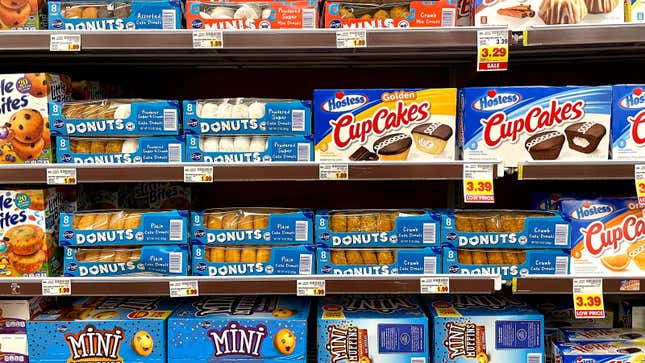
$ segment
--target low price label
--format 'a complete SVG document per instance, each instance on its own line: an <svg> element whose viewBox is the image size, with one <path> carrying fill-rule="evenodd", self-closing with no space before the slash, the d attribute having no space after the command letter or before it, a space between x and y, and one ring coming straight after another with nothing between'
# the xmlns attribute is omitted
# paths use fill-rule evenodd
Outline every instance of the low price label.
<svg viewBox="0 0 645 363"><path fill-rule="evenodd" d="M420 294L445 294L449 293L449 278L445 277L441 277L439 278L421 278L420 283Z"/></svg>
<svg viewBox="0 0 645 363"><path fill-rule="evenodd" d="M81 50L81 34L51 34L50 39L50 52L72 52Z"/></svg>
<svg viewBox="0 0 645 363"><path fill-rule="evenodd" d="M47 171L47 185L73 185L77 184L77 177L75 168L48 168Z"/></svg>
<svg viewBox="0 0 645 363"><path fill-rule="evenodd" d="M508 30L480 30L477 37L478 43L477 71L500 71L507 70L508 66Z"/></svg>
<svg viewBox="0 0 645 363"><path fill-rule="evenodd" d="M591 279L573 279L573 295L575 315L576 319L593 318L605 318L605 313L602 289L602 278L593 278Z"/></svg>
<svg viewBox="0 0 645 363"><path fill-rule="evenodd" d="M199 288L198 281L190 280L185 281L169 281L170 295L171 298L188 297L194 297L199 296Z"/></svg>
<svg viewBox="0 0 645 363"><path fill-rule="evenodd" d="M349 174L348 164L319 164L319 180L348 180Z"/></svg>
<svg viewBox="0 0 645 363"><path fill-rule="evenodd" d="M493 169L494 165L490 164L464 164L463 173L463 187L464 201L468 203L494 203Z"/></svg>
<svg viewBox="0 0 645 363"><path fill-rule="evenodd" d="M193 167L186 166L184 169L184 183L210 183L214 181L213 174L213 166Z"/></svg>
<svg viewBox="0 0 645 363"><path fill-rule="evenodd" d="M645 164L636 164L635 167L635 180L636 188L638 199L640 205L645 205Z"/></svg>
<svg viewBox="0 0 645 363"><path fill-rule="evenodd" d="M212 49L223 48L223 35L222 31L208 30L197 30L193 32L193 49Z"/></svg>
<svg viewBox="0 0 645 363"><path fill-rule="evenodd" d="M325 296L325 280L297 280L297 296Z"/></svg>
<svg viewBox="0 0 645 363"><path fill-rule="evenodd" d="M337 48L363 48L367 47L367 43L366 30L356 29L358 30L340 30L336 32L336 36Z"/></svg>
<svg viewBox="0 0 645 363"><path fill-rule="evenodd" d="M71 280L63 278L56 278L54 279L44 279L42 282L42 296L60 296L71 295Z"/></svg>

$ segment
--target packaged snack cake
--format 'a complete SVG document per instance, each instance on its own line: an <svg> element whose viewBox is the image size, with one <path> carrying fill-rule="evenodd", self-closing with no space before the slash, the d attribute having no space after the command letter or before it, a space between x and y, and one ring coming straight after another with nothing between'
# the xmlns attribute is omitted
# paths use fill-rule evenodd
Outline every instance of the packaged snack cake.
<svg viewBox="0 0 645 363"><path fill-rule="evenodd" d="M425 1L393 1L389 0L381 1L364 1L358 0L340 1L334 0L325 2L324 27L329 28L399 28L422 27L449 27L457 25L457 15L456 2L449 0L441 0L429 2Z"/></svg>
<svg viewBox="0 0 645 363"><path fill-rule="evenodd" d="M536 160L555 160L562 161L585 160L608 160L609 148L612 87L606 86L597 87L510 87L488 88L467 88L460 90L459 121L463 131L460 135L463 147L463 159L467 161L503 161L506 167L516 167L519 163Z"/></svg>
<svg viewBox="0 0 645 363"><path fill-rule="evenodd" d="M0 3L0 30L31 30L46 29L46 21L43 22L43 17L46 15L44 9L45 0L7 0Z"/></svg>
<svg viewBox="0 0 645 363"><path fill-rule="evenodd" d="M186 5L186 23L188 29L220 29L224 30L247 29L315 29L317 25L317 1L267 2L257 1L247 2L232 0L225 1L205 0L187 0Z"/></svg>
<svg viewBox="0 0 645 363"><path fill-rule="evenodd" d="M438 247L412 248L379 248L375 249L335 248L330 248L324 245L318 245L316 249L317 259L317 270L319 274L370 275L415 274L437 274L441 269L441 252Z"/></svg>
<svg viewBox="0 0 645 363"><path fill-rule="evenodd" d="M56 137L57 151L57 163L94 164L119 164L142 163L180 163L183 158L185 142L183 136L175 136L122 137L100 138L92 137L88 138L80 137Z"/></svg>
<svg viewBox="0 0 645 363"><path fill-rule="evenodd" d="M642 85L617 85L612 87L613 100L612 105L612 139L611 143L612 159L617 160L640 160L645 159L645 96Z"/></svg>
<svg viewBox="0 0 645 363"><path fill-rule="evenodd" d="M309 312L309 300L293 297L233 296L235 297L211 297L185 301L168 320L168 361L180 363L217 362L306 362L307 354L307 319Z"/></svg>
<svg viewBox="0 0 645 363"><path fill-rule="evenodd" d="M186 135L186 162L228 163L272 162L304 162L313 160L313 144L310 136L262 136L258 135L214 136L208 136Z"/></svg>
<svg viewBox="0 0 645 363"><path fill-rule="evenodd" d="M553 348L556 363L593 363L642 362L645 358L645 344L642 342L578 342L574 343L566 342L553 342Z"/></svg>
<svg viewBox="0 0 645 363"><path fill-rule="evenodd" d="M613 342L624 341L626 342L641 341L645 342L645 330L641 329L633 329L617 328L611 329L589 328L561 328L561 333L562 341L569 342L585 342L598 341Z"/></svg>
<svg viewBox="0 0 645 363"><path fill-rule="evenodd" d="M428 319L424 313L416 296L390 295L345 295L343 296L327 296L320 299L318 305L317 345L319 362L351 363L357 362L364 363L376 362L391 363L421 363L427 361L431 348L428 337L432 334L428 326Z"/></svg>
<svg viewBox="0 0 645 363"><path fill-rule="evenodd" d="M402 161L455 160L455 137L456 89L383 89L339 90L314 90L315 161Z"/></svg>

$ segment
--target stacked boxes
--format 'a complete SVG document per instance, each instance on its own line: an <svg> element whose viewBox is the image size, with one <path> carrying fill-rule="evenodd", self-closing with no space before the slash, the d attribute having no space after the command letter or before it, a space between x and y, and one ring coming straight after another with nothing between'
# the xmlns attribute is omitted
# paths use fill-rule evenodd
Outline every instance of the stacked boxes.
<svg viewBox="0 0 645 363"><path fill-rule="evenodd" d="M317 27L317 1L267 2L256 1L243 3L232 0L224 2L209 0L188 0L186 4L186 24L188 29L220 29L224 30L247 29L313 29Z"/></svg>

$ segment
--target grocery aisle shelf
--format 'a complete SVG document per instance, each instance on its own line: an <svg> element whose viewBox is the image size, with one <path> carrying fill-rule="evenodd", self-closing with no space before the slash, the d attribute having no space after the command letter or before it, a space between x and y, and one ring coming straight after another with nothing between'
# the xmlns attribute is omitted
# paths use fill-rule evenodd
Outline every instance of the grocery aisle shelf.
<svg viewBox="0 0 645 363"><path fill-rule="evenodd" d="M642 36L645 31L645 24L641 23L633 23L631 24L607 25L598 24L590 25L544 26L540 27L533 27L523 32L522 44L527 47L553 47L566 46L599 45L638 44L640 43L645 44L645 37Z"/></svg>
<svg viewBox="0 0 645 363"><path fill-rule="evenodd" d="M625 180L634 179L634 165L645 162L602 161L594 161L590 160L582 162L556 162L550 161L521 163L518 167L518 179L523 180Z"/></svg>
<svg viewBox="0 0 645 363"><path fill-rule="evenodd" d="M569 275L565 276L543 275L538 276L531 276L516 278L513 282L513 292L516 294L571 294L573 291L573 278L603 278L603 292L606 294L634 294L645 293L645 277L641 276L613 276L605 277L601 275L591 276L573 276Z"/></svg>

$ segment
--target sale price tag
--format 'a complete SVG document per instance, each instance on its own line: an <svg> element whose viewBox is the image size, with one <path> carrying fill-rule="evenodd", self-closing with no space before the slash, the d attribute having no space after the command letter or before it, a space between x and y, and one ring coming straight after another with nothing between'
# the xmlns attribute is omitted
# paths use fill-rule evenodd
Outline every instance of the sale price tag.
<svg viewBox="0 0 645 363"><path fill-rule="evenodd" d="M489 164L464 164L463 169L463 185L464 201L468 203L494 203L493 169L495 165Z"/></svg>
<svg viewBox="0 0 645 363"><path fill-rule="evenodd" d="M349 180L349 173L348 164L319 164L319 180Z"/></svg>
<svg viewBox="0 0 645 363"><path fill-rule="evenodd" d="M635 180L636 188L638 199L640 205L645 205L645 164L638 164L634 166L635 170Z"/></svg>
<svg viewBox="0 0 645 363"><path fill-rule="evenodd" d="M445 294L449 293L449 277L436 277L434 278L420 278L420 294Z"/></svg>
<svg viewBox="0 0 645 363"><path fill-rule="evenodd" d="M222 31L208 30L194 30L193 33L193 49L210 49L223 48L223 35Z"/></svg>
<svg viewBox="0 0 645 363"><path fill-rule="evenodd" d="M366 29L356 29L354 30L340 30L336 32L336 42L337 48L363 48L367 47Z"/></svg>
<svg viewBox="0 0 645 363"><path fill-rule="evenodd" d="M578 279L573 279L573 295L575 315L576 319L593 318L605 318L605 313L602 288L602 278L580 278Z"/></svg>
<svg viewBox="0 0 645 363"><path fill-rule="evenodd" d="M81 50L81 34L50 34L50 52L72 52Z"/></svg>
<svg viewBox="0 0 645 363"><path fill-rule="evenodd" d="M77 181L76 168L47 168L47 185L76 185Z"/></svg>
<svg viewBox="0 0 645 363"><path fill-rule="evenodd" d="M477 71L500 71L507 70L508 66L508 51L509 35L507 30L479 30L477 36L478 51L477 60Z"/></svg>
<svg viewBox="0 0 645 363"><path fill-rule="evenodd" d="M184 183L210 183L214 181L213 174L213 166L201 166L197 167L189 166L184 166Z"/></svg>
<svg viewBox="0 0 645 363"><path fill-rule="evenodd" d="M186 297L194 297L199 296L199 288L198 281L190 280L184 281L169 281L170 295L171 298Z"/></svg>
<svg viewBox="0 0 645 363"><path fill-rule="evenodd" d="M42 296L60 296L71 295L71 280L66 278L54 278L50 279L42 279Z"/></svg>
<svg viewBox="0 0 645 363"><path fill-rule="evenodd" d="M297 296L325 296L325 280L297 280Z"/></svg>

